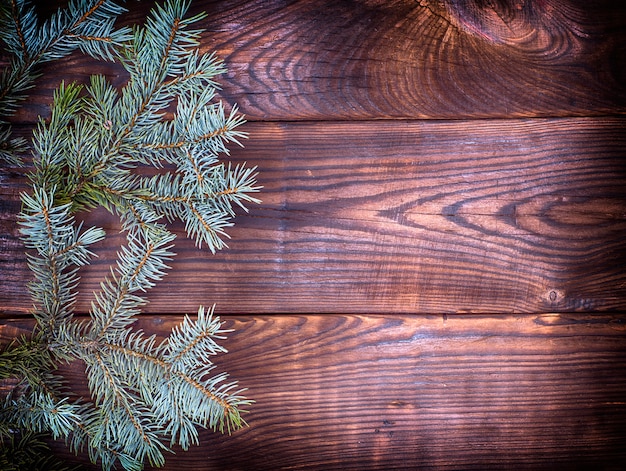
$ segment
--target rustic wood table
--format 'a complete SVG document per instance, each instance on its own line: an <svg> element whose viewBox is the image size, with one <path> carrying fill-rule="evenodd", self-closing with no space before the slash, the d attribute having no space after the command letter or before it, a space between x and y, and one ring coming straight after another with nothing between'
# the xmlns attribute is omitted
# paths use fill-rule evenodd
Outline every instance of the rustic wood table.
<svg viewBox="0 0 626 471"><path fill-rule="evenodd" d="M250 426L227 436L203 431L200 446L167 458L166 470L595 469L625 469L626 457L626 3L603 0L505 0L496 2L444 0L344 1L194 1L192 11L207 11L201 51L216 51L228 68L220 95L227 105L237 103L247 118L245 149L233 149L230 160L259 166L262 203L236 219L228 249L215 255L197 249L179 226L172 271L154 291L138 325L149 333L163 334L199 305L217 304L216 311L234 331L224 344L230 352L216 360L256 400L245 417ZM30 331L29 273L16 225L20 192L29 189L22 171L0 171L0 336L5 339ZM119 85L125 82L118 66L77 55L46 66L29 101L14 119L14 129L26 135L46 108L61 79L85 82L92 73L102 73ZM105 228L110 237L97 246L98 259L83 271L78 311L87 314L91 297L124 239L114 218L98 210L84 218ZM124 23L142 22L152 2L128 2ZM66 373L79 389L86 386L79 370Z"/></svg>

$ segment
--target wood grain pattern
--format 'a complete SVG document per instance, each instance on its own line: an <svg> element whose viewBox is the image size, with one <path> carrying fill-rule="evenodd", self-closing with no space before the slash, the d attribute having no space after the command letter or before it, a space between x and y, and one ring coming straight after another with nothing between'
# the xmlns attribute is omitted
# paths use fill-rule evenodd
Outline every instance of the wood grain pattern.
<svg viewBox="0 0 626 471"><path fill-rule="evenodd" d="M312 120L395 118L521 117L586 116L626 112L626 8L623 2L567 0L517 1L403 0L301 1L194 1L193 12L209 12L201 26L206 29L201 46L204 51L216 51L230 71L223 79L223 98L231 104L237 102L249 120ZM47 106L52 89L63 76L86 82L88 74L103 73L119 84L124 81L120 69L78 56L45 67L43 81L16 120L30 123ZM129 13L122 20L127 23L141 23L152 2L128 2Z"/></svg>
<svg viewBox="0 0 626 471"><path fill-rule="evenodd" d="M229 250L213 255L197 250L176 225L178 256L168 277L154 290L138 328L164 336L185 314L214 303L234 332L224 343L230 352L217 360L257 401L246 418L251 426L228 437L203 432L201 446L169 458L165 470L352 470L435 469L622 470L626 461L626 179L626 3L607 0L321 0L193 0L192 12L207 11L200 49L219 53L228 67L220 96L229 104L238 103L249 120L246 149L234 149L232 160L259 165L263 204L236 219ZM18 169L0 169L0 343L31 330L28 272L16 225L20 192L29 188ZM118 86L126 79L120 68L76 55L45 67L30 99L13 120L21 134L46 113L53 90L63 78L86 82L89 74L102 73ZM86 223L102 225L110 236L97 247L99 258L83 272L78 312L83 314L123 240L115 220L101 211L86 216ZM140 23L153 2L130 2L123 23ZM73 387L87 393L79 368L64 369ZM66 447L57 443L55 451L67 456Z"/></svg>
<svg viewBox="0 0 626 471"><path fill-rule="evenodd" d="M372 123L249 124L250 139L245 149L236 151L232 158L252 162L260 167L263 204L237 219L229 249L215 256L197 250L178 226L177 257L170 275L150 295L149 313L168 312L173 305L182 312L194 312L199 304L218 303L218 313L293 313L297 312L388 313L597 311L626 309L626 275L624 270L626 207L625 119L569 119L562 120ZM0 263L7 278L0 289L0 303L6 313L26 312L31 305L24 287L29 277L14 223L22 181L3 185L4 239L0 252ZM97 289L123 240L112 218L100 212L87 218L88 223L104 225L111 237L98 248L99 257L83 274L82 292L86 295L77 307L84 312L89 306L91 292Z"/></svg>
<svg viewBox="0 0 626 471"><path fill-rule="evenodd" d="M201 446L168 458L165 470L253 470L322 469L326 470L455 469L619 469L626 458L626 381L626 315L591 316L550 314L527 316L290 316L226 317L227 326L236 329L224 344L230 352L216 359L217 364L248 389L247 395L256 400L246 417L250 426L229 436L202 432ZM137 327L163 335L181 320L176 316L142 317ZM0 326L0 337L11 337L27 328L23 321L15 320ZM83 384L75 367L67 369L74 384Z"/></svg>

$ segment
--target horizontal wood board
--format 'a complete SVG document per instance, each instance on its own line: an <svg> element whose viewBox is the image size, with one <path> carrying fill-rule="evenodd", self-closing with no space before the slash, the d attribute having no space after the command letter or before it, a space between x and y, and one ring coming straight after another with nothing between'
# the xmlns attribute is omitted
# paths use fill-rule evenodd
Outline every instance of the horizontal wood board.
<svg viewBox="0 0 626 471"><path fill-rule="evenodd" d="M225 370L242 386L249 388L246 394L256 402L245 417L250 426L227 436L203 431L200 446L167 458L165 470L269 470L512 469L545 470L621 469L626 457L626 381L625 315L577 315L549 314L493 317L466 315L436 316L293 316L225 317L225 327L236 329L223 343L230 352L214 359L220 371ZM175 316L142 316L137 327L165 336L182 318ZM16 319L0 326L0 336L5 338L28 332L29 324ZM75 385L85 385L79 366L64 369ZM59 453L68 455L62 445L57 446Z"/></svg>
<svg viewBox="0 0 626 471"><path fill-rule="evenodd" d="M626 216L626 161L624 157L626 119L582 119L340 123L249 123L247 148L233 151L233 159L259 166L262 203L236 219L228 249L215 255L197 249L178 225L177 254L170 273L150 294L146 312L195 312L198 303L217 304L221 313L338 312L347 313L530 312L612 310L626 310L626 275L624 267ZM6 279L0 290L0 303L8 313L26 313L31 306L26 286L30 276L14 220L19 207L18 192L24 190L24 179L5 177L1 210L6 222L0 254L0 265ZM103 225L111 237L95 249L99 256L82 274L82 297L76 309L85 313L124 240L115 219L102 211L86 217L87 223Z"/></svg>
<svg viewBox="0 0 626 471"><path fill-rule="evenodd" d="M391 118L432 119L588 116L626 112L626 4L610 0L590 1L574 0L510 1L411 0L291 1L266 0L195 1L190 12L208 12L208 16L198 25L206 30L200 45L203 52L216 52L230 70L223 80L222 97L230 104L237 103L250 120L353 120ZM53 89L64 77L87 83L89 74L103 73L120 86L126 77L120 68L75 54L72 58L46 65L40 84L15 120L32 123L47 105ZM141 24L153 2L128 2L123 24Z"/></svg>

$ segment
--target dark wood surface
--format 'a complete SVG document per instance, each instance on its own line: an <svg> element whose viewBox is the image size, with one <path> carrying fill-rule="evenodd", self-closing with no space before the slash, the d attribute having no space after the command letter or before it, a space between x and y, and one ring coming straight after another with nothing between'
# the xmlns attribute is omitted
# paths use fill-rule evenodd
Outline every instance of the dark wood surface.
<svg viewBox="0 0 626 471"><path fill-rule="evenodd" d="M546 314L517 316L436 315L420 316L293 315L229 317L226 325L236 330L224 343L230 352L214 361L250 390L246 393L256 400L246 417L249 427L227 436L206 432L201 434L201 445L167 458L166 470L249 470L304 469L308 470L481 469L623 469L626 404L626 356L624 316ZM165 334L181 320L176 316L148 317L137 325L147 331ZM28 331L24 321L15 320L0 327L0 334L5 337ZM75 368L65 370L75 384L85 384ZM56 448L66 454L63 444Z"/></svg>
<svg viewBox="0 0 626 471"><path fill-rule="evenodd" d="M579 0L399 0L241 1L193 1L192 12L207 11L208 15L202 26L207 30L200 48L207 52L216 51L230 69L223 81L223 97L231 103L237 102L250 120L355 120L389 118L436 118L440 119L483 118L597 116L626 110L626 32L624 28L626 4L612 0L585 1ZM31 122L48 102L52 90L64 76L84 82L91 73L102 72L118 83L124 82L119 69L78 56L48 66L48 77L16 119ZM141 23L152 1L129 2L128 23Z"/></svg>
<svg viewBox="0 0 626 471"><path fill-rule="evenodd" d="M228 67L221 95L229 104L237 102L250 121L245 149L233 149L232 159L259 166L263 203L237 218L228 250L214 255L197 250L179 231L172 271L152 293L140 327L163 336L184 314L214 303L233 329L219 365L247 388L255 402L246 418L251 426L228 437L204 432L201 447L168 458L166 469L229 470L326 469L622 469L626 460L626 242L626 3L609 1L344 1L194 1L193 11L208 11L201 49L217 51ZM29 329L28 273L16 226L20 192L29 189L21 171L0 171L0 339L10 338ZM46 67L31 99L15 118L17 132L26 135L62 78L84 81L90 73L101 72L120 85L124 79L117 67L77 56ZM85 216L86 223L103 225L110 237L97 247L99 258L83 272L78 311L86 314L92 295L123 239L115 220L101 211ZM151 2L131 2L125 22L140 21ZM79 389L85 387L77 369L66 372Z"/></svg>
<svg viewBox="0 0 626 471"><path fill-rule="evenodd" d="M626 307L626 272L623 234L626 229L626 161L622 152L626 145L626 118L574 118L568 119L407 122L248 123L250 136L245 149L235 150L232 158L259 165L263 203L237 219L229 249L215 255L196 249L180 227L175 249L178 255L164 284L151 293L147 313L169 313L174 305L183 312L194 312L198 303L217 304L222 313L443 313L459 312L498 313L560 311L618 310ZM0 300L7 312L24 313L31 307L25 284L30 275L22 257L16 225L12 228L0 261L7 276ZM112 217L100 211L87 218L88 223L103 225L111 236L98 250L99 257L83 274L81 310L89 309L92 291L97 290L125 237ZM18 191L23 190L23 179L9 179L3 187L2 211L10 221L19 209Z"/></svg>

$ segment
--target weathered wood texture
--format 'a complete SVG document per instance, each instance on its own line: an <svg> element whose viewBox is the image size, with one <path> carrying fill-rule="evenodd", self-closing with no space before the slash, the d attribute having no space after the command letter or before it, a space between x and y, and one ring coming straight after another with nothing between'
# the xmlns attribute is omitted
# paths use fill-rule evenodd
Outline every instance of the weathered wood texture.
<svg viewBox="0 0 626 471"><path fill-rule="evenodd" d="M490 317L461 315L443 316L259 316L227 319L227 326L236 329L224 344L230 352L215 361L249 389L248 394L256 400L246 417L250 426L229 437L207 432L201 434L201 445L168 458L165 470L278 470L503 469L623 469L626 434L626 369L625 318L621 316L552 315ZM142 318L139 327L164 335L181 319L173 316ZM18 320L0 328L3 337L27 331ZM85 384L75 367L69 373L75 384Z"/></svg>
<svg viewBox="0 0 626 471"><path fill-rule="evenodd" d="M237 102L249 119L247 148L233 150L232 160L259 166L263 203L237 219L229 249L214 256L194 248L178 226L177 257L167 278L149 296L151 301L139 325L147 331L163 335L186 313L213 302L234 329L219 365L248 388L255 403L247 417L250 427L227 438L205 432L202 447L169 458L167 469L211 470L344 469L622 469L626 460L626 270L626 154L626 2L480 0L220 1L194 1L193 11L208 11L201 49L216 50L228 66L221 95L229 104ZM22 173L3 170L0 174L0 340L28 331L27 269L16 226L20 192L28 189ZM53 89L63 77L83 81L97 71L121 85L125 79L119 68L77 56L46 67L31 99L14 119L23 134L44 113ZM113 218L99 212L86 216L87 222L104 226L111 237L97 247L100 257L83 273L78 311L83 313L123 239ZM126 23L139 22L152 2L130 2ZM66 372L76 386L84 388L77 368Z"/></svg>
<svg viewBox="0 0 626 471"><path fill-rule="evenodd" d="M230 70L223 84L223 96L231 103L238 102L250 120L306 120L394 118L524 117L587 116L626 111L626 4L612 0L470 1L453 0L253 1L194 1L193 12L208 11L202 50L218 52ZM120 69L78 56L46 67L48 78L16 119L30 123L48 101L52 90L64 76L84 80L97 70L121 84ZM128 3L132 10L125 19L129 23L141 23L152 2Z"/></svg>
<svg viewBox="0 0 626 471"><path fill-rule="evenodd" d="M166 281L150 293L149 313L168 312L174 305L183 312L194 312L198 303L218 303L220 313L332 312L354 313L504 312L580 311L626 309L626 273L624 267L626 219L626 160L622 159L626 141L626 119L586 119L450 122L308 123L249 124L250 142L233 156L260 166L263 204L238 219L232 233L231 249L214 255L197 250L180 229L176 249L178 256ZM0 302L9 313L27 312L31 305L25 285L30 278L15 225L0 252L3 273L10 273L0 293ZM86 219L90 223L104 225L112 237L98 249L99 258L83 273L82 298L78 308L85 312L124 239L113 218L99 212ZM16 192L24 186L21 179L7 179L1 211L9 221L20 208Z"/></svg>

